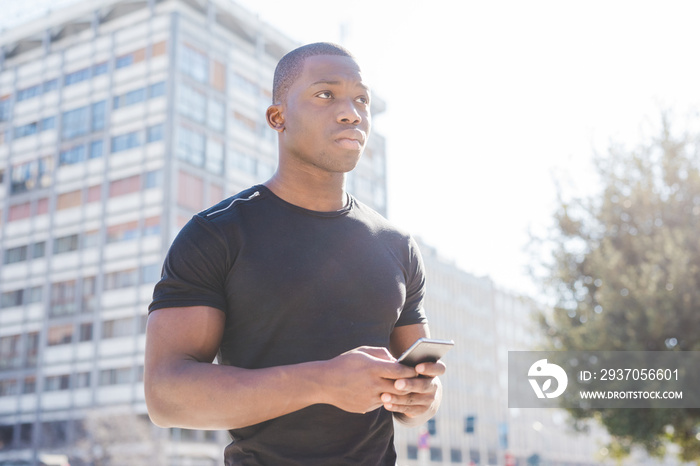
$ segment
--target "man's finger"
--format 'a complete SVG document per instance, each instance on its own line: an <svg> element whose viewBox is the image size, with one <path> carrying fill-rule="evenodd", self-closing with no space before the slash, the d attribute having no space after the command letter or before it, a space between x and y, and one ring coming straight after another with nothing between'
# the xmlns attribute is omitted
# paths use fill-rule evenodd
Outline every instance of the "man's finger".
<svg viewBox="0 0 700 466"><path fill-rule="evenodd" d="M429 377L435 377L444 374L446 366L443 362L439 361L434 363L423 363L416 365L415 369L418 374L423 375Z"/></svg>

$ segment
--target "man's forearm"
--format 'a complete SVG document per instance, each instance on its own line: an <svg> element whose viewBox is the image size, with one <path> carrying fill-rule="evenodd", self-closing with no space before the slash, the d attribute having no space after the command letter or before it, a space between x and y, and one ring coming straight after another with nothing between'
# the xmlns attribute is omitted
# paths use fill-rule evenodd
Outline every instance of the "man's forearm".
<svg viewBox="0 0 700 466"><path fill-rule="evenodd" d="M248 426L284 415L314 404L330 404L349 412L366 413L383 405L380 396L384 393L400 393L392 386L395 379L416 377L414 370L395 361L385 348L362 347L346 352L334 359L260 369L245 369L202 362L190 359L171 359L156 365L146 360L145 390L149 414L154 423L163 427L182 427L196 429L230 429Z"/></svg>
<svg viewBox="0 0 700 466"><path fill-rule="evenodd" d="M169 367L154 370L145 377L146 400L152 421L162 427L180 427L194 429L226 430L251 425L293 412L315 403L323 402L322 393L317 382L322 373L323 362L312 362L295 365L252 370L188 360L183 360Z"/></svg>

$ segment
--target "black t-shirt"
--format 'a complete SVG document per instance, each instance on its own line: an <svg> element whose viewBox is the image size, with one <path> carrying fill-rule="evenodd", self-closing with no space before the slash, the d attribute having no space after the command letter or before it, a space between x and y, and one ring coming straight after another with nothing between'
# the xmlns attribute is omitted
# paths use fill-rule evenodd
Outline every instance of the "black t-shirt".
<svg viewBox="0 0 700 466"><path fill-rule="evenodd" d="M333 212L314 212L285 202L260 184L242 192L193 217L175 239L165 260L162 279L156 286L149 311L170 307L209 306L219 309L226 314L225 330L218 356L219 364L253 369L330 359L344 352L362 345L388 347L393 327L427 322L422 308L425 288L423 263L413 238L391 226L382 216L352 197L346 208ZM382 408L363 414L352 414L329 405L317 404L272 420L230 431L233 441L225 450L226 465L395 464L392 415Z"/></svg>

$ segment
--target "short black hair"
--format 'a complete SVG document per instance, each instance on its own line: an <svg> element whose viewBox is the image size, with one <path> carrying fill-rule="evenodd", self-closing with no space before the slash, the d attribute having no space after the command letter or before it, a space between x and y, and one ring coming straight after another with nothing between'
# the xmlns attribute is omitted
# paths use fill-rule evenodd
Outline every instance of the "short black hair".
<svg viewBox="0 0 700 466"><path fill-rule="evenodd" d="M308 57L322 55L330 55L345 56L354 59L356 58L346 49L339 45L328 42L319 42L305 45L293 50L285 55L279 62L276 67L273 82L272 104L279 104L285 98L289 88L302 72L305 59Z"/></svg>

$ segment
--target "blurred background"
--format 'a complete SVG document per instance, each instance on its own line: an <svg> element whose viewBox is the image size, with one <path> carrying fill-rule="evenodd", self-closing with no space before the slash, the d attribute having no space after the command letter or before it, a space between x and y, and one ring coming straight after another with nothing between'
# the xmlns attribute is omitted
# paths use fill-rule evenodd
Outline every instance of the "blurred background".
<svg viewBox="0 0 700 466"><path fill-rule="evenodd" d="M419 239L429 275L427 306L434 337L454 339L458 347L446 357L445 400L440 413L424 427L396 430L400 465L437 464L519 465L678 464L696 459L697 430L695 417L615 414L628 428L597 421L607 413L572 414L561 410L520 410L507 408L507 351L543 348L582 349L618 315L632 314L616 326L626 331L598 342L595 349L698 350L694 336L697 280L695 255L698 208L696 135L700 72L695 55L699 6L693 2L555 2L359 1L343 5L313 0L294 2L238 0L98 0L78 1L2 0L0 4L0 349L0 464L126 464L219 465L226 433L154 428L146 421L142 377L145 313L167 247L191 215L249 186L266 180L276 169L276 134L265 125L274 67L283 54L303 43L332 40L354 52L373 89L373 135L359 167L347 178L349 191ZM628 248L607 246L606 239L631 238ZM642 296L651 306L632 307L625 299ZM606 262L613 252L635 259ZM648 431L634 433L628 426L649 425ZM653 268L643 279L632 271ZM659 242L635 243L658 234ZM635 286L657 293L637 294ZM662 251L649 258L639 251Z"/></svg>

